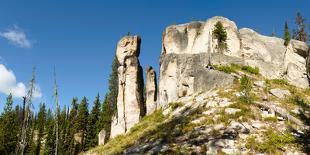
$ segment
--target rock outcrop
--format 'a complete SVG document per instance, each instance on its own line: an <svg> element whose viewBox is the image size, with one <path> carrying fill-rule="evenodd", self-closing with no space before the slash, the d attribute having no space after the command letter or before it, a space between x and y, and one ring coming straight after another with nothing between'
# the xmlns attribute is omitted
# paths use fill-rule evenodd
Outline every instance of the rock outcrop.
<svg viewBox="0 0 310 155"><path fill-rule="evenodd" d="M98 137L98 145L104 145L106 142L106 131L103 129L99 132Z"/></svg>
<svg viewBox="0 0 310 155"><path fill-rule="evenodd" d="M299 87L305 88L309 87L309 81L307 77L307 72L309 77L309 69L307 71L306 60L309 48L307 44L293 39L288 46L284 46L284 40L279 38L264 36L259 34L253 30L246 28L238 30L236 24L228 19L223 17L214 17L204 22L192 22L187 24L175 25L170 26L164 31L160 64L159 89L159 104L162 106L175 101L179 98L184 96L188 96L196 92L205 91L221 86L231 85L234 78L230 75L210 69L208 65L211 61L212 64L233 64L248 65L254 67L259 67L261 75L271 79L276 78L282 78L287 79L289 83ZM214 26L219 20L222 23L227 33L227 50L218 53L217 46L217 40L211 36Z"/></svg>
<svg viewBox="0 0 310 155"><path fill-rule="evenodd" d="M140 65L138 58L140 51L140 46L141 40L139 36L125 36L118 42L117 47L116 55L120 65L118 69L118 75L119 81L117 103L117 115L113 118L111 128L111 136L112 138L117 135L125 133L132 127L137 123L138 123L141 117L145 115L145 106L143 96L143 75L142 68Z"/></svg>
<svg viewBox="0 0 310 155"><path fill-rule="evenodd" d="M157 106L157 90L156 73L155 71L151 66L146 69L146 113L149 114L150 114L156 110Z"/></svg>

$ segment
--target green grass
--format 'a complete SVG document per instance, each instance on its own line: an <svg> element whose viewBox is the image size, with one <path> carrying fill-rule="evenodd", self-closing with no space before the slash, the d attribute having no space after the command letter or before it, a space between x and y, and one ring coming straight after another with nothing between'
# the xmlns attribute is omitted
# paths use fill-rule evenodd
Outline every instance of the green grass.
<svg viewBox="0 0 310 155"><path fill-rule="evenodd" d="M106 154L122 154L122 152L128 148L133 145L142 138L151 133L154 132L160 128L160 125L165 119L162 113L162 110L158 110L153 113L153 114L146 116L137 124L133 127L131 129L128 134L120 135L112 139L106 144L102 146L100 146L90 151L91 152L100 153L104 152Z"/></svg>
<svg viewBox="0 0 310 155"><path fill-rule="evenodd" d="M236 73L236 68L231 65L214 65L214 67L216 70L224 72L229 74L232 73Z"/></svg>
<svg viewBox="0 0 310 155"><path fill-rule="evenodd" d="M169 103L169 107L170 106L172 110L174 110L178 108L183 106L185 104L181 102L171 102L173 103Z"/></svg>
<svg viewBox="0 0 310 155"><path fill-rule="evenodd" d="M285 145L290 144L296 143L296 140L294 136L287 132L288 133L279 133L274 131L273 129L269 128L263 135L263 137L264 135L262 143L257 141L255 136L250 136L248 139L247 137L246 146L249 149L253 149L260 152L264 153L275 154L280 152L278 150L283 148Z"/></svg>
<svg viewBox="0 0 310 155"><path fill-rule="evenodd" d="M258 75L259 73L259 68L257 67L254 68L250 66L243 66L242 65L241 70L249 73L252 74Z"/></svg>
<svg viewBox="0 0 310 155"><path fill-rule="evenodd" d="M271 83L284 86L288 86L289 84L287 80L285 79L272 79L271 81L270 79Z"/></svg>
<svg viewBox="0 0 310 155"><path fill-rule="evenodd" d="M263 119L265 120L263 121L273 122L277 122L279 120L275 117L267 117Z"/></svg>
<svg viewBox="0 0 310 155"><path fill-rule="evenodd" d="M232 73L237 73L238 69L239 70L252 74L258 75L259 73L259 69L258 67L254 67L254 68L250 66L243 66L236 64L232 64L228 65L214 65L214 67L216 70L224 72L229 74Z"/></svg>

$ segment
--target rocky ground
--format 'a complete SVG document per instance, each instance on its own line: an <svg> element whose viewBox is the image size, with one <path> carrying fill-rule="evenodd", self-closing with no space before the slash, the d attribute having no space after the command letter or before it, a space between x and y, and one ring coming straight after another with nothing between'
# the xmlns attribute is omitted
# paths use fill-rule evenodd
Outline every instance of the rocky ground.
<svg viewBox="0 0 310 155"><path fill-rule="evenodd" d="M119 136L112 140L104 146L100 146L86 153L87 154L163 154L267 154L309 154L310 143L309 138L310 103L310 89L301 89L290 85L284 80L277 79L269 80L265 79L259 75L240 71L235 71L231 73L235 78L233 86L215 88L207 92L202 92L189 96L178 99L178 101L170 104L164 108L146 117L126 134ZM240 79L244 74L251 78L253 86L251 93L251 101L248 103L242 100L243 92L240 91Z"/></svg>

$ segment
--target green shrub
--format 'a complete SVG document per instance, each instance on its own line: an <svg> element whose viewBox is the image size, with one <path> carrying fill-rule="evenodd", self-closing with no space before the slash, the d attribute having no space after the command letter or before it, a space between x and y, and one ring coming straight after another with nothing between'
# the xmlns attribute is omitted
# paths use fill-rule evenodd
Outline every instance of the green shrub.
<svg viewBox="0 0 310 155"><path fill-rule="evenodd" d="M235 72L236 72L236 70L230 66L226 65L228 66L225 65L225 66L220 65L220 66L215 65L214 67L216 70L224 72L229 74Z"/></svg>
<svg viewBox="0 0 310 155"><path fill-rule="evenodd" d="M250 136L248 139L247 137L246 146L249 149L253 149L260 152L272 154L277 153L277 150L282 148L287 144L291 144L296 142L296 140L294 136L289 133L288 132L283 134L275 132L274 130L270 128L264 134L264 140L263 142L259 142L257 141L255 136Z"/></svg>
<svg viewBox="0 0 310 155"><path fill-rule="evenodd" d="M168 105L170 106L172 110L174 110L184 105L184 103L180 102L173 102Z"/></svg>
<svg viewBox="0 0 310 155"><path fill-rule="evenodd" d="M282 85L289 85L288 81L284 79L272 79L271 82L275 84Z"/></svg>
<svg viewBox="0 0 310 155"><path fill-rule="evenodd" d="M242 70L252 74L258 75L259 73L259 68L257 67L254 68L250 66L242 66L241 69Z"/></svg>
<svg viewBox="0 0 310 155"><path fill-rule="evenodd" d="M252 96L251 98L251 93L250 95L253 86L252 81L250 78L245 75L241 78L240 83L240 87L242 94L243 95L239 97L240 101L247 103L251 103L253 100Z"/></svg>

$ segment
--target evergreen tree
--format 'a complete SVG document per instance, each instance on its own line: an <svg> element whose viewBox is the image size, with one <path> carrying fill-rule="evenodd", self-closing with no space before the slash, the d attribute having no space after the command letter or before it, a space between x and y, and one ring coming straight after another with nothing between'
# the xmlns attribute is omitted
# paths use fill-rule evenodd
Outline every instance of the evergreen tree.
<svg viewBox="0 0 310 155"><path fill-rule="evenodd" d="M288 26L287 22L285 22L284 33L283 40L284 38L284 45L287 46L288 46L289 43L291 38L290 35Z"/></svg>
<svg viewBox="0 0 310 155"><path fill-rule="evenodd" d="M108 102L111 106L112 107L111 109L114 115L117 111L117 103L118 87L118 68L120 65L116 56L116 54L112 63L112 71L109 78L109 89Z"/></svg>
<svg viewBox="0 0 310 155"><path fill-rule="evenodd" d="M6 104L4 108L4 110L0 118L0 142L0 154L13 154L15 150L15 148L17 144L18 124L17 120L18 122L17 116L15 111L12 107L13 103L12 95L10 94L7 98Z"/></svg>
<svg viewBox="0 0 310 155"><path fill-rule="evenodd" d="M97 145L98 144L98 140L97 136L100 130L98 124L100 116L100 98L99 93L98 93L95 99L91 113L89 117L88 124L87 136L86 141L86 148L88 149Z"/></svg>
<svg viewBox="0 0 310 155"><path fill-rule="evenodd" d="M221 54L225 48L226 50L227 48L227 42L226 44L227 37L227 33L223 25L219 20L215 25L215 29L213 31L213 35L217 40L218 46L217 44L219 51L220 49Z"/></svg>
<svg viewBox="0 0 310 155"><path fill-rule="evenodd" d="M69 155L70 154L74 154L76 151L74 136L75 133L77 133L77 129L74 127L78 126L76 125L77 121L78 106L78 100L75 96L72 101L71 108L68 119L68 125L67 129L68 131L68 142L69 148L67 150Z"/></svg>
<svg viewBox="0 0 310 155"><path fill-rule="evenodd" d="M117 105L118 87L118 68L120 65L116 56L116 54L112 63L112 70L109 79L109 90L108 95L105 96L105 102L110 105L104 105L107 109L108 107L108 115L104 116L105 122L109 124L107 124L103 125L105 126L106 135L110 135L110 126L112 121L112 117L114 116L118 117L117 114ZM107 138L110 136L106 136ZM105 110L103 109L102 109L103 111ZM102 124L101 122L100 124Z"/></svg>
<svg viewBox="0 0 310 155"><path fill-rule="evenodd" d="M46 117L46 126L45 130L46 136L45 145L44 154L47 155L51 155L55 153L54 151L55 151L55 121L53 117L53 114L51 110L52 109L48 109L48 111Z"/></svg>
<svg viewBox="0 0 310 155"><path fill-rule="evenodd" d="M302 17L301 13L298 12L296 17L295 22L297 26L297 30L293 31L295 32L294 35L294 39L304 42L307 42L308 40L308 35L306 31L307 27L306 29L306 25L305 23L306 19Z"/></svg>
<svg viewBox="0 0 310 155"><path fill-rule="evenodd" d="M89 114L88 109L88 101L86 97L83 97L83 98L79 106L78 110L77 121L76 128L81 135L81 142L80 146L79 151L84 151L86 147L85 148L85 143L87 130L88 118Z"/></svg>
<svg viewBox="0 0 310 155"><path fill-rule="evenodd" d="M100 120L98 123L99 129L102 130L100 129L105 129L106 133L106 139L107 141L110 136L110 132L106 132L109 131L110 131L111 127L111 116L113 111L111 109L111 104L109 104L108 99L108 94L106 94L102 105L102 110Z"/></svg>
<svg viewBox="0 0 310 155"><path fill-rule="evenodd" d="M46 113L45 104L43 103L44 104L40 104L40 109L38 114L37 127L38 134L37 139L35 153L37 155L39 155L41 151L43 138L44 138L44 132L46 117Z"/></svg>
<svg viewBox="0 0 310 155"><path fill-rule="evenodd" d="M59 146L58 153L61 154L66 154L66 151L68 146L66 145L67 143L66 144L67 138L66 140L67 134L67 109L65 105L61 112L58 118L59 118Z"/></svg>

